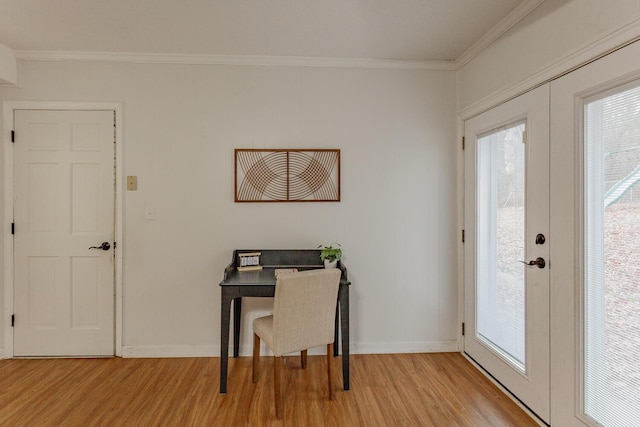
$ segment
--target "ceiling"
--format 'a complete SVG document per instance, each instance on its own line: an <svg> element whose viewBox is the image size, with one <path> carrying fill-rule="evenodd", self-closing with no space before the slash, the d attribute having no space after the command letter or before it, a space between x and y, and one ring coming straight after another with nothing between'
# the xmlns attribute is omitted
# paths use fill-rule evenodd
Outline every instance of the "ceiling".
<svg viewBox="0 0 640 427"><path fill-rule="evenodd" d="M456 60L489 34L507 30L505 22L518 20L542 1L526 0L0 0L0 43L18 52L31 51L217 55L378 59L383 60L427 61Z"/></svg>

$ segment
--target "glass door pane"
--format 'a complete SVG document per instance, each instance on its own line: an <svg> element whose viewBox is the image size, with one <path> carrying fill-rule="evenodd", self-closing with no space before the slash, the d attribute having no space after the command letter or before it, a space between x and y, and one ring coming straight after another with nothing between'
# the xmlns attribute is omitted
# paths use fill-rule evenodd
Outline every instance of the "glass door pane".
<svg viewBox="0 0 640 427"><path fill-rule="evenodd" d="M477 333L489 348L524 372L525 360L525 266L518 261L525 260L525 146L523 139L525 123L517 123L493 132L478 139L477 190L478 204L477 221L477 264L476 317Z"/></svg>
<svg viewBox="0 0 640 427"><path fill-rule="evenodd" d="M636 86L586 102L584 112L585 154L584 287L584 376L584 412L603 426L637 426L640 419L640 156L640 88Z"/></svg>

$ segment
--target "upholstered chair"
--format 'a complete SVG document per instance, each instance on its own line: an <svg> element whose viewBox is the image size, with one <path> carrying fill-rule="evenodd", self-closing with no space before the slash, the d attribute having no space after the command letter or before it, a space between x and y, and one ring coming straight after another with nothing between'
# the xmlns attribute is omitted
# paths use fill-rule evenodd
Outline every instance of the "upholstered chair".
<svg viewBox="0 0 640 427"><path fill-rule="evenodd" d="M275 406L277 418L282 418L283 404L281 389L281 371L284 355L300 351L302 367L306 369L307 349L327 345L327 356L329 395L331 401L334 397L333 387L331 381L331 369L333 348L335 315L341 271L337 269L318 269L278 275L276 282L273 315L258 318L253 321L254 338L253 357L253 383L258 381L260 366L260 339L273 351Z"/></svg>

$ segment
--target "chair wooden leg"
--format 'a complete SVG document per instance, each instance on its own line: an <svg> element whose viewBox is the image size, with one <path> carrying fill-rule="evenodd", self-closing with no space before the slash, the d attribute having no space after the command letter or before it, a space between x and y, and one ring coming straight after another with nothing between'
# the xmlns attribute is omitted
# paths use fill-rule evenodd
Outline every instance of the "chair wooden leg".
<svg viewBox="0 0 640 427"><path fill-rule="evenodd" d="M333 350L333 343L331 343L327 345L327 368L328 378L329 398L330 400L334 400L334 392L332 384L332 371L331 366L332 368Z"/></svg>
<svg viewBox="0 0 640 427"><path fill-rule="evenodd" d="M304 369L306 369L307 365L307 350L302 350L301 353L301 367Z"/></svg>
<svg viewBox="0 0 640 427"><path fill-rule="evenodd" d="M274 356L274 386L275 404L276 418L281 419L283 414L283 405L281 391L281 373L283 361L283 358L281 357Z"/></svg>
<svg viewBox="0 0 640 427"><path fill-rule="evenodd" d="M253 381L255 384L258 380L260 372L260 337L254 333L253 352Z"/></svg>

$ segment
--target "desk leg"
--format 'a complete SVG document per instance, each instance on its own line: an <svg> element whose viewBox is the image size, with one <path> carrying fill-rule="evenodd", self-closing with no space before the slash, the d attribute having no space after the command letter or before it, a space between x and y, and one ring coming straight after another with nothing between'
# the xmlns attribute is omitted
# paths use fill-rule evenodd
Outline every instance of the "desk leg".
<svg viewBox="0 0 640 427"><path fill-rule="evenodd" d="M339 309L340 305L338 299L338 303L336 305L336 309L334 325L334 337L333 356L336 357L338 356L339 330Z"/></svg>
<svg viewBox="0 0 640 427"><path fill-rule="evenodd" d="M229 339L230 319L231 303L233 299L231 296L225 294L225 291L223 287L221 299L221 345L220 368L220 393L225 395L227 387L228 356L229 348Z"/></svg>
<svg viewBox="0 0 640 427"><path fill-rule="evenodd" d="M233 357L237 358L239 355L240 335L241 323L241 318L242 298L238 297L233 300L234 306L234 338Z"/></svg>
<svg viewBox="0 0 640 427"><path fill-rule="evenodd" d="M349 352L349 341L350 343L349 334L349 286L345 286L340 288L340 310L341 330L342 350L343 384L345 391L350 389Z"/></svg>

